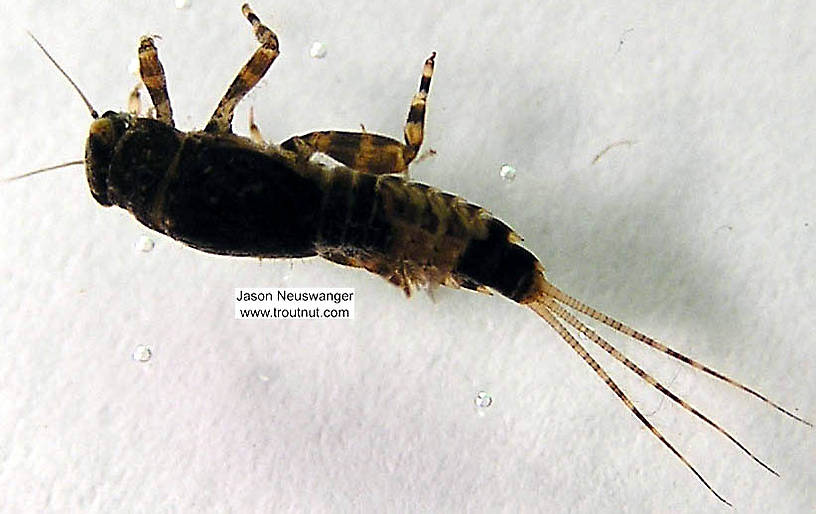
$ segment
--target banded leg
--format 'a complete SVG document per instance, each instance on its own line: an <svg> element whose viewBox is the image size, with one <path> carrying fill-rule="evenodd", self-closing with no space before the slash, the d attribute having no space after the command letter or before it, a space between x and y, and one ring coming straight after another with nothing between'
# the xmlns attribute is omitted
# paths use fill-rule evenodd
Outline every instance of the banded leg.
<svg viewBox="0 0 816 514"><path fill-rule="evenodd" d="M354 169L374 174L383 174L402 173L406 172L409 160L405 158L407 149L401 142L389 137L368 132L320 131L291 138L280 145L285 149L295 151L294 139L307 143L315 151L321 152Z"/></svg>
<svg viewBox="0 0 816 514"><path fill-rule="evenodd" d="M156 110L156 118L172 127L174 126L173 116L167 89L165 73L162 65L159 59L153 38L149 36L143 36L140 40L140 44L138 52L140 73L142 80L146 87Z"/></svg>
<svg viewBox="0 0 816 514"><path fill-rule="evenodd" d="M367 132L363 127L363 132L320 131L298 136L300 140L305 141L315 149L354 169L376 174L406 173L409 164L417 155L423 140L426 105L434 66L435 51L425 62L418 92L412 100L404 131L406 144L389 137ZM282 148L294 150L293 138L282 143Z"/></svg>
<svg viewBox="0 0 816 514"><path fill-rule="evenodd" d="M406 157L408 163L415 158L424 139L424 127L427 99L429 92L435 62L436 52L433 52L425 62L418 92L413 97L404 129L404 136L407 147L407 153Z"/></svg>
<svg viewBox="0 0 816 514"><path fill-rule="evenodd" d="M205 131L217 133L231 133L231 126L235 108L240 101L262 78L279 54L278 39L274 32L264 25L247 4L243 4L242 13L252 25L255 36L261 45L239 72L225 94L206 126Z"/></svg>

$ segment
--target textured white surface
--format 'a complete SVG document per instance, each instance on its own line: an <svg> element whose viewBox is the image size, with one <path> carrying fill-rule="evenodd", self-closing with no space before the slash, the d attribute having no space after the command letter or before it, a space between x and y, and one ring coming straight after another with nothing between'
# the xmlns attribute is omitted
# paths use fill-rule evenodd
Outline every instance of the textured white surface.
<svg viewBox="0 0 816 514"><path fill-rule="evenodd" d="M208 256L156 235L156 249L144 254L133 246L148 232L123 211L96 206L78 168L0 186L0 217L4 231L0 263L0 506L3 512L191 512L358 511L729 512L676 459L649 435L583 363L537 317L500 298L446 290L407 301L382 279L315 260L289 263ZM256 2L253 8L280 36L282 54L261 87L240 106L235 128L244 134L249 104L266 138L277 140L316 129L366 129L398 136L425 57L434 49L439 55L430 98L426 145L438 154L414 167L414 176L487 207L518 230L560 287L814 418L816 414L814 284L812 264L816 258L816 136L813 131L816 9L811 2L746 2L718 7L709 2L462 2L443 10L433 1L372 3ZM3 7L0 50L3 176L81 156L89 119L77 97L24 34L31 29L73 76L99 110L122 109L134 80L126 71L141 33L157 34L179 128L202 127L230 80L256 46L237 2L195 2L184 11L167 2L76 2L59 7ZM605 358L603 362L738 512L812 512L816 507L816 434L734 390L612 335L614 341L729 429L783 475L775 479L709 428L670 406ZM355 322L235 321L232 291L241 286L332 286L357 288ZM480 389L491 393L494 403L479 415L472 400ZM150 363L131 359L140 343L153 347ZM497 174L505 162L519 170L509 185ZM309 58L311 42L327 44L326 59ZM593 165L595 154L620 139L636 143L613 148Z"/></svg>

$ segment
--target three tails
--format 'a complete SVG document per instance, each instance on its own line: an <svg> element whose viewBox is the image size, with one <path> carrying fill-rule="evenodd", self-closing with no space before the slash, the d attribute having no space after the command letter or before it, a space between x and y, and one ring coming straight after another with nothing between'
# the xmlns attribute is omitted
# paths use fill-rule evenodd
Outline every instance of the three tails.
<svg viewBox="0 0 816 514"><path fill-rule="evenodd" d="M641 412L594 358L585 349L567 327L571 327L596 344L654 388L722 434L760 465L778 477L777 472L754 455L733 436L684 400L675 394L619 351L615 347L572 314L569 309L593 318L619 332L719 379L754 396L790 417L809 426L813 426L810 422L792 413L750 388L682 354L564 293L544 279L542 274L537 288L539 293L522 301L547 322L561 337L594 371L652 434L666 446L719 500L731 506L727 500L717 493L695 468L661 433Z"/></svg>

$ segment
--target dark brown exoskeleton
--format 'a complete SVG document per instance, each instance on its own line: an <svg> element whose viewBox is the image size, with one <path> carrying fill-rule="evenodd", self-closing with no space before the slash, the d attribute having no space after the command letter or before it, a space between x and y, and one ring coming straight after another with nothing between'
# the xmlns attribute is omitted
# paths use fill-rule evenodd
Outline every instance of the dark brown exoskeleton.
<svg viewBox="0 0 816 514"><path fill-rule="evenodd" d="M164 74L152 37L142 37L139 49L140 72L155 109L155 118L139 116L138 106L127 113L107 112L95 120L90 127L84 162L91 193L101 205L125 208L145 225L197 249L211 253L268 258L320 256L340 264L367 269L386 278L409 294L416 287L450 286L500 294L535 311L567 342L647 428L667 447L720 499L727 503L644 416L566 327L570 327L601 347L647 383L717 430L773 474L777 474L722 428L666 388L573 315L568 308L588 316L655 349L749 393L798 421L811 424L751 389L584 304L548 283L537 257L519 245L520 239L509 227L479 207L429 186L407 180L407 166L418 154L423 138L425 110L436 54L425 61L418 93L413 97L406 125L404 144L389 137L368 133L324 131L293 137L279 146L265 143L250 113L250 138L234 135L231 126L235 106L266 72L279 53L277 36L245 4L242 9L261 45L237 75L203 131L185 133L175 129Z"/></svg>

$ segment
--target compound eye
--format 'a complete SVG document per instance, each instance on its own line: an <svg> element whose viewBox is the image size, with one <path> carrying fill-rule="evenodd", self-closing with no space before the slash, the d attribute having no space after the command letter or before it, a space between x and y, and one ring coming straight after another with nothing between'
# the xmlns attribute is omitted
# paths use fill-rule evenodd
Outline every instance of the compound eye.
<svg viewBox="0 0 816 514"><path fill-rule="evenodd" d="M111 120L103 118L92 121L89 131L89 138L95 146L108 147L112 145L115 137L113 124Z"/></svg>

